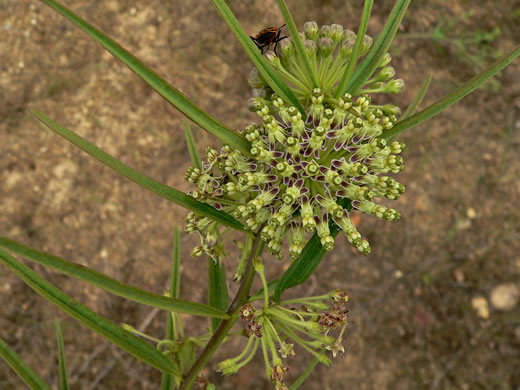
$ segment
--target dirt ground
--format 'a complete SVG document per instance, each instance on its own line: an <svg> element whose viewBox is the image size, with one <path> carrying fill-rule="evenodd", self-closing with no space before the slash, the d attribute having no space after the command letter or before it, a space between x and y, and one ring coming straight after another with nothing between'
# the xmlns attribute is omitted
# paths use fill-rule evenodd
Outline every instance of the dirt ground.
<svg viewBox="0 0 520 390"><path fill-rule="evenodd" d="M373 252L366 258L353 252L343 236L307 283L288 294L319 294L334 288L343 288L352 296L345 358L335 360L333 368L317 367L302 389L520 389L520 311L513 292L520 287L520 75L519 59L491 83L432 120L404 134L406 167L398 178L408 189L393 205L403 216L397 224L362 216L358 229L369 239ZM71 24L36 0L0 0L0 234L93 268L128 283L161 293L168 281L173 226L182 227L184 210L124 179L30 119L26 111L35 107L131 166L172 187L188 192L190 186L182 179L190 159L183 140L183 117L145 84ZM112 36L215 117L232 128L241 128L254 119L245 106L250 95L247 79L251 64L209 1L66 0L65 4ZM390 101L406 107L428 74L434 78L424 104L432 103L468 78L496 56L520 43L520 2L516 0L414 0L392 50L396 72L408 85L404 93ZM5 268L0 266L0 335L46 380L57 388L57 353L53 320L61 317L72 389L158 389L160 375L58 311ZM164 314L122 299L39 266L30 267L74 297L111 320L143 327L150 334L160 338L164 331ZM339 23L356 31L363 1L327 0L286 0L298 24L314 19L318 24ZM223 378L213 372L219 358L236 356L242 343L232 341L205 372L219 389L270 389L259 358L233 377ZM194 237L182 234L183 298L205 303L207 261L188 256L196 241ZM253 34L264 27L283 23L274 0L238 0L230 2L245 30ZM393 3L389 0L377 0L368 31L374 36L382 27ZM4 363L0 363L0 390L25 388ZM290 365L290 375L296 376L312 358L301 351ZM188 331L200 335L209 324L203 319L187 319ZM275 279L288 265L268 258L268 274ZM430 36L441 21L450 39L436 43ZM196 135L200 150L217 142L200 130ZM231 278L235 262L232 258L227 269ZM501 288L512 303L506 308ZM237 284L230 282L230 293L236 292ZM480 313L473 306L480 296ZM468 40L457 49L462 36Z"/></svg>

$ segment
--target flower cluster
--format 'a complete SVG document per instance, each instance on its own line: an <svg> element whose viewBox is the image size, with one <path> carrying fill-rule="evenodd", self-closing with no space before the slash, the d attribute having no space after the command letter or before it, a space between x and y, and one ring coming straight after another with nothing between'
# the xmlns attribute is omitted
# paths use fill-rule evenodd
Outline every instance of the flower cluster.
<svg viewBox="0 0 520 390"><path fill-rule="evenodd" d="M208 147L202 169L189 168L185 179L197 186L193 196L231 214L254 232L262 225L261 235L271 254L281 259L282 240L288 236L290 256L292 260L298 257L311 233L317 232L324 250L331 251L335 245L330 229L332 221L341 229L350 243L361 253L367 255L370 251L369 243L363 239L350 219L350 211L355 210L390 221L399 220L400 213L375 202L376 198L397 199L406 188L387 174L400 172L403 168L403 160L400 155L405 145L397 141L387 144L384 138L385 130L391 129L401 111L394 105L376 105L370 94L399 92L404 88L403 80L393 79L395 72L388 64L392 60L389 54L384 56L375 75L358 91L335 98L333 92L346 68L357 36L353 32L338 25L324 26L319 30L315 22L307 22L301 34L320 87L314 87L306 75L290 38L282 40L279 45L279 55L267 51L266 56L279 75L286 80L304 108L303 112L274 93L255 69L251 72L250 83L255 92L248 108L259 116L260 122L248 126L241 132L251 145L248 156L226 144L220 151ZM218 226L210 220L191 214L186 219L188 232L200 232L203 244L195 250L195 254L205 252L214 257L217 250ZM366 35L361 49L362 54L367 52L373 40Z"/></svg>
<svg viewBox="0 0 520 390"><path fill-rule="evenodd" d="M277 390L286 390L284 375L288 368L283 363L283 359L295 356L294 344L297 344L312 354L321 362L327 365L331 364L330 358L325 354L325 350L331 351L333 356L342 355L344 351L342 344L343 335L347 322L347 314L346 305L349 297L342 291L335 291L325 295L284 301L277 304L268 303L261 309L256 309L250 304L244 305L240 311L240 317L247 322L245 333L248 338L248 342L242 353L238 356L219 363L219 371L226 376L236 372L250 361L260 346L262 350L268 376L275 385ZM330 331L335 329L340 329L338 337L329 336Z"/></svg>

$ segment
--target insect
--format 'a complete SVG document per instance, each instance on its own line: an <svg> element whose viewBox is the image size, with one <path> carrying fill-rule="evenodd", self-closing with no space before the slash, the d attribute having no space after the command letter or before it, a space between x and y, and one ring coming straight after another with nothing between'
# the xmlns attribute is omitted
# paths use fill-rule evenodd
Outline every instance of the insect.
<svg viewBox="0 0 520 390"><path fill-rule="evenodd" d="M263 54L265 48L267 48L274 43L275 45L274 51L276 52L277 46L280 41L288 37L285 36L280 37L281 33L281 29L286 25L284 24L279 27L268 27L262 30L254 37L250 37Z"/></svg>

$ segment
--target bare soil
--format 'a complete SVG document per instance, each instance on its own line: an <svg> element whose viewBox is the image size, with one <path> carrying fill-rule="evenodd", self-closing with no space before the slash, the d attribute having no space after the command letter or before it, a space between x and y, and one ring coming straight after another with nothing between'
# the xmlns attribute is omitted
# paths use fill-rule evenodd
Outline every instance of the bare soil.
<svg viewBox="0 0 520 390"><path fill-rule="evenodd" d="M400 222L390 223L363 216L358 229L371 241L372 253L366 258L353 252L343 236L307 283L287 294L316 294L343 287L352 296L345 358L335 360L333 368L317 367L302 389L520 389L520 306L499 310L488 302L493 289L508 282L520 287L520 159L520 61L516 61L491 83L427 123L404 134L406 168L398 177L408 190L393 206L403 214ZM0 9L0 234L103 272L123 281L161 294L168 281L173 226L182 228L185 211L121 177L29 118L28 109L38 109L131 166L172 187L188 192L191 186L182 179L190 160L183 138L183 116L77 28L36 0L1 0ZM116 1L68 0L64 3L114 38L219 120L237 130L255 119L245 107L250 94L247 79L251 63L209 1ZM407 90L391 101L406 108L429 73L434 79L423 106L440 98L492 60L498 48L505 53L520 43L520 3L516 0L418 0L413 2L392 50L397 76L406 80ZM61 317L72 389L159 389L160 374L117 349L46 302L4 267L0 267L0 335L46 380L57 388L57 353L53 320ZM160 338L164 331L164 315L31 263L34 270L95 311L115 321L145 327L148 333ZM298 25L313 19L319 24L338 23L357 31L362 1L326 0L287 0ZM231 341L204 372L221 389L270 389L260 358L236 375L225 379L214 373L217 360L238 354L241 342ZM207 260L188 256L197 238L183 234L183 298L205 303ZM240 21L251 35L267 26L283 24L275 0L230 2ZM414 38L410 34L432 32L440 21L455 20L450 35L474 37L499 27L501 33L491 42L466 43L474 59L470 60L449 41L437 43L427 38ZM369 34L380 32L393 1L381 0L374 5ZM0 363L0 390L25 388L5 363ZM296 376L312 359L301 350L290 366L290 375ZM202 334L209 323L203 319L186 319L189 333ZM267 258L269 276L276 278L289 265ZM199 149L218 143L201 130L196 133ZM481 295L490 311L479 316L471 301ZM237 284L230 282L230 292L236 292ZM229 261L230 280L234 261Z"/></svg>

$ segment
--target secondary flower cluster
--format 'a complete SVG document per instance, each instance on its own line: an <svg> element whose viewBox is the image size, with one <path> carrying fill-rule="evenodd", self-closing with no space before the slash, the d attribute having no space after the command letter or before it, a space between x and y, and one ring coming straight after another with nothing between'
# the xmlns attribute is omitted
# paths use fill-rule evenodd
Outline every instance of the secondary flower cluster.
<svg viewBox="0 0 520 390"><path fill-rule="evenodd" d="M277 390L288 390L283 377L288 368L283 364L283 359L295 356L294 342L312 354L321 362L327 365L331 364L330 358L326 356L325 350L331 351L334 358L338 354L342 355L344 351L342 344L344 331L347 324L347 315L346 304L348 300L347 294L342 291L335 291L325 295L284 301L276 305L268 303L261 309L256 309L250 304L244 305L240 311L240 317L247 322L245 333L248 338L248 342L242 353L237 357L223 361L218 366L221 373L225 375L233 374L250 361L261 345L268 376L275 385ZM340 329L339 335L335 337L329 336L330 330Z"/></svg>
<svg viewBox="0 0 520 390"><path fill-rule="evenodd" d="M338 25L325 26L319 31L315 23L307 22L302 35L305 47L316 70L320 88L313 88L305 76L290 39L281 40L279 47L279 57L272 52L266 54L272 65L289 84L301 103L304 112L273 93L255 69L250 78L250 85L256 88L255 97L249 101L249 109L259 115L260 122L248 126L241 132L251 145L247 155L226 145L219 151L208 147L202 169L189 168L185 176L187 180L197 186L193 196L231 214L254 232L262 226L261 237L266 241L269 252L278 258L282 257L282 240L288 236L290 256L292 260L298 257L309 237L305 235L317 232L324 250L331 251L335 244L329 227L332 221L341 229L351 244L361 253L367 255L370 251L369 243L363 239L351 221L349 212L356 210L390 221L399 220L400 213L375 202L376 198L397 199L404 191L404 186L386 174L397 173L403 169L403 160L400 154L404 149L404 144L394 141L389 144L383 139L384 131L392 128L400 112L398 107L391 105L377 105L372 100L370 93L397 93L403 89L403 80L392 80L395 72L389 65L390 55L383 57L375 76L354 96L346 92L338 98L333 98L333 91L346 67L356 38L353 32ZM200 232L203 244L195 249L194 254L206 253L215 258L220 250L218 226L210 220L191 214L186 217L186 232ZM362 48L362 54L369 50L372 40L366 36Z"/></svg>

